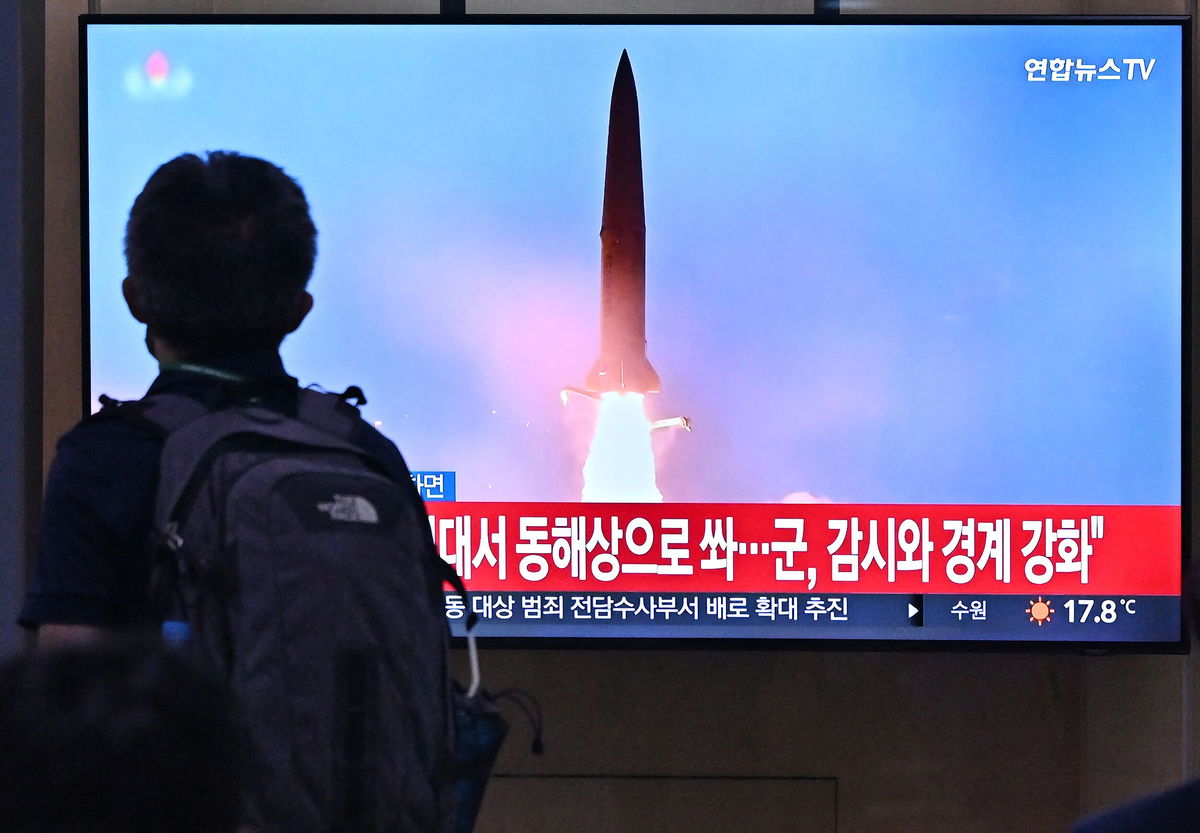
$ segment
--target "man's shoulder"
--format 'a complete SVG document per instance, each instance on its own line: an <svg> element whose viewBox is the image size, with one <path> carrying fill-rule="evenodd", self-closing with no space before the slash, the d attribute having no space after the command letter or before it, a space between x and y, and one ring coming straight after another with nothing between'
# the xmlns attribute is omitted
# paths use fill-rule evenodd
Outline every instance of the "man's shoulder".
<svg viewBox="0 0 1200 833"><path fill-rule="evenodd" d="M1190 832L1200 828L1200 779L1182 784L1164 792L1141 798L1091 817L1081 822L1073 829L1073 833L1171 833Z"/></svg>
<svg viewBox="0 0 1200 833"><path fill-rule="evenodd" d="M129 413L119 414L115 405L86 417L60 437L57 443L57 457L90 462L103 465L120 465L133 462L144 455L152 455L162 445L162 436L144 421L134 417L132 404L119 407L130 408Z"/></svg>

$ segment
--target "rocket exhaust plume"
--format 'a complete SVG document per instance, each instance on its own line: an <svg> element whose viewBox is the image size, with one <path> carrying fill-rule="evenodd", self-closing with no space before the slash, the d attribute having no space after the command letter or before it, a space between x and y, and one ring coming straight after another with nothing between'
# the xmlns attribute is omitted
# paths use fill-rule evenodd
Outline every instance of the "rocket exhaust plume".
<svg viewBox="0 0 1200 833"><path fill-rule="evenodd" d="M584 482L582 500L586 502L661 502L663 498L656 484L655 462L651 442L651 427L645 415L644 396L640 394L626 394L610 391L602 394L595 432L583 470Z"/></svg>
<svg viewBox="0 0 1200 833"><path fill-rule="evenodd" d="M645 297L645 219L638 98L629 55L623 50L614 80L611 99L601 225L600 354L587 376L584 388L567 387L561 395L565 406L569 392L600 401L596 431L584 469L584 501L662 501L655 483L654 459L649 439L651 430L669 427L691 428L687 418L679 417L651 422L645 412L644 395L661 391L660 379L646 356Z"/></svg>

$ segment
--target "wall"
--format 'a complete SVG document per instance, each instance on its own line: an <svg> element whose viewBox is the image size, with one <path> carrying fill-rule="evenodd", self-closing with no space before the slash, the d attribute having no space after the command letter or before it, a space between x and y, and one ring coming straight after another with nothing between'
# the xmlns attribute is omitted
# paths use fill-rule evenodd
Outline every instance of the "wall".
<svg viewBox="0 0 1200 833"><path fill-rule="evenodd" d="M495 691L516 684L539 696L547 717L545 757L528 754L529 733L515 709L506 710L514 727L491 787L480 830L777 830L996 833L1063 830L1077 815L1181 779L1195 771L1195 663L1188 657L922 653L493 650L484 652L486 684ZM76 15L89 10L86 0L47 0L45 433L49 442L77 418L80 409ZM1184 13L1183 0L1153 3L996 0L985 4L928 0L900 3L842 0L842 12ZM320 0L92 0L93 12L296 12L325 10ZM655 6L623 0L582 5L569 0L473 0L468 12L731 11L717 0L666 0ZM339 2L338 11L437 11L435 2L381 2ZM808 12L812 5L755 0L734 9L745 13Z"/></svg>
<svg viewBox="0 0 1200 833"><path fill-rule="evenodd" d="M549 718L544 761L528 754L526 728L518 721L499 768L502 773L573 773L606 776L612 802L620 806L624 784L612 775L710 776L708 805L679 807L686 825L624 829L730 830L716 814L742 779L758 776L826 778L835 782L832 794L794 784L792 792L803 792L806 811L801 824L781 807L765 822L731 829L771 831L949 831L977 833L1023 830L1062 830L1077 813L1081 777L1077 755L1080 745L1081 657L888 653L644 652L499 652L484 654L489 686L525 685L537 693ZM497 779L498 789L482 830L511 830L500 817L525 818L524 795L505 779ZM610 830L600 819L577 829Z"/></svg>
<svg viewBox="0 0 1200 833"><path fill-rule="evenodd" d="M17 380L17 390L0 389L0 426L4 426L0 442L16 449L21 447L22 436L20 412L23 346L19 341L24 304L22 273L23 248L22 233L23 227L20 166L22 141L20 50L20 7L14 4L0 9L0 126L0 229L0 269L4 275L12 277L4 281L4 296L0 306L0 332L15 334L6 338L3 351L5 366L0 378ZM10 516L24 499L23 486L18 460L6 458L0 465L0 497L5 505L0 523L7 529L15 519ZM20 582L21 562L16 558L0 561L0 587L18 587ZM0 614L9 619L16 615L16 594L6 592L0 598ZM17 540L6 534L0 548L17 552L21 526L16 524ZM0 643L0 653L12 648L15 638L11 635Z"/></svg>
<svg viewBox="0 0 1200 833"><path fill-rule="evenodd" d="M0 457L0 620L11 622L17 616L26 556L30 547L40 488L40 447L41 413L40 357L41 347L41 241L42 75L43 18L40 2L11 2L0 7L0 275L4 278L0 289L0 447L6 450ZM0 656L17 648L21 636L11 627L0 630Z"/></svg>

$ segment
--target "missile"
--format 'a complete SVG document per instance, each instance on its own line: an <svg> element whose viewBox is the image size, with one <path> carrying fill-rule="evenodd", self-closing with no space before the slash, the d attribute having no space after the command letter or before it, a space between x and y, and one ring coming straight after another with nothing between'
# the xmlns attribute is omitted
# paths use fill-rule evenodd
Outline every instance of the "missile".
<svg viewBox="0 0 1200 833"><path fill-rule="evenodd" d="M646 356L645 313L645 219L638 102L633 72L627 52L623 50L615 76L611 98L601 228L600 355L587 376L585 389L593 394L611 391L645 393L659 393L661 381Z"/></svg>
<svg viewBox="0 0 1200 833"><path fill-rule="evenodd" d="M564 387L559 394L565 407L571 393L597 400L604 393L660 393L660 379L646 356L645 315L645 219L638 102L633 72L627 51L623 50L614 80L611 98L600 239L601 243L600 355L589 372L584 387ZM680 428L691 432L691 421L684 416L650 421L650 430Z"/></svg>

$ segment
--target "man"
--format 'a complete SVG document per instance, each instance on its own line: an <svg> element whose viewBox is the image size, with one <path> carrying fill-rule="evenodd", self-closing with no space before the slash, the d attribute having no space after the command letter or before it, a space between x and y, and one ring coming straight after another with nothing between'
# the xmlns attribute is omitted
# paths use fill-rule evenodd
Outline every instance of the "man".
<svg viewBox="0 0 1200 833"><path fill-rule="evenodd" d="M31 653L0 664L0 818L8 833L234 833L237 807L237 741L228 691L219 679L160 646L101 640L93 643Z"/></svg>
<svg viewBox="0 0 1200 833"><path fill-rule="evenodd" d="M204 400L224 382L255 379L283 389L296 384L285 372L277 350L284 337L297 329L313 305L306 288L316 255L316 233L302 189L277 167L265 161L217 151L204 160L194 155L183 155L158 168L135 201L127 224L125 244L128 274L121 288L133 318L147 325L146 346L160 363L160 373L149 392L176 392ZM127 420L102 416L86 419L60 439L47 483L40 529L38 562L19 622L37 632L38 645L52 645L96 635L101 630L136 630L158 625L148 594L150 574L147 552L162 439ZM376 451L390 444L364 424L362 440Z"/></svg>
<svg viewBox="0 0 1200 833"><path fill-rule="evenodd" d="M75 642L111 632L153 630L169 616L151 582L163 572L149 545L162 537L154 516L165 437L140 417L137 404L160 403L180 394L205 406L197 410L223 418L235 406L269 410L297 419L309 397L283 369L278 347L313 308L307 285L316 255L316 233L304 194L296 182L269 161L216 151L203 158L185 154L163 165L150 178L131 210L124 241L128 270L122 289L131 314L146 326L146 344L161 368L143 403L107 407L62 437L47 481L37 564L20 619L43 647ZM251 819L265 829L296 833L339 826L361 831L440 830L448 825L452 757L440 572L420 498L396 447L339 401L340 424L350 429L336 441L363 453L351 455L370 469L356 483L382 474L395 488L383 486L381 511L356 493L349 496L351 508L367 506L366 514L338 513L339 502L301 496L299 507L314 516L298 532L334 581L324 582L287 558L291 591L282 594L270 573L259 591L243 590L242 571L230 584L243 594L232 601L216 595L184 612L208 617L195 642L229 675L254 744ZM356 537L367 559L342 565L347 552L322 552L323 543L340 534ZM273 569L271 559L238 556L233 569L258 563L260 572ZM278 444L269 435L254 451L273 460ZM245 640L262 637L270 646L236 641L232 628ZM295 806L306 821L283 817ZM256 618L242 614L256 604L262 607ZM228 577L214 572L207 589ZM406 614L421 627L407 628ZM295 697L291 707L275 698Z"/></svg>

